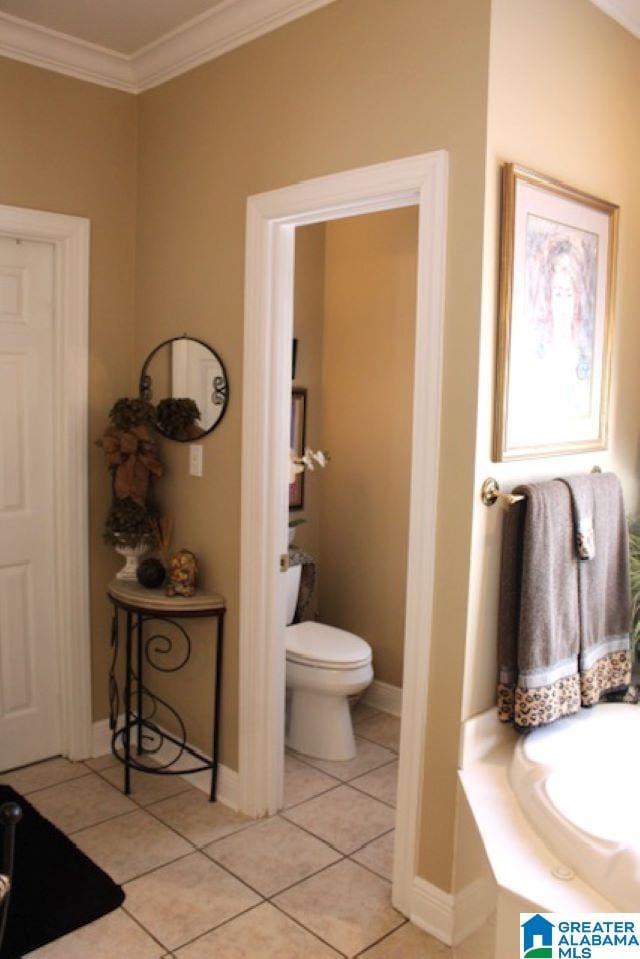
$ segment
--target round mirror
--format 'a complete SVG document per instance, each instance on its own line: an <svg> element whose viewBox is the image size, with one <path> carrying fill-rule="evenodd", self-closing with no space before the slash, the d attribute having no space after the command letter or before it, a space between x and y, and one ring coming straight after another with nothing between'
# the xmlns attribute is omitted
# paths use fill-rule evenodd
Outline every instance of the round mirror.
<svg viewBox="0 0 640 959"><path fill-rule="evenodd" d="M157 413L156 429L167 438L182 442L192 442L210 433L220 422L225 412L228 400L228 383L226 371L220 358L213 349L203 342L185 335L168 340L162 343L149 354L142 368L140 379L140 397L153 403Z"/></svg>

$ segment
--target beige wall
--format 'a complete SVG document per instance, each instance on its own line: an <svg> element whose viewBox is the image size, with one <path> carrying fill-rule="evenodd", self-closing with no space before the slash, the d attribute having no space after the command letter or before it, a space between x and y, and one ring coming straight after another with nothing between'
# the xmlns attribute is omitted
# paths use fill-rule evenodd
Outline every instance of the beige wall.
<svg viewBox="0 0 640 959"><path fill-rule="evenodd" d="M475 492L486 475L495 475L505 488L519 481L589 471L594 463L615 470L623 480L628 510L638 509L640 394L637 371L640 349L638 252L640 248L640 197L637 158L640 153L640 42L586 0L493 0L488 138L483 309ZM618 284L608 451L506 464L491 463L491 444L499 224L499 167L506 161L518 162L620 205ZM496 622L502 516L498 508L483 507L475 495L464 709L465 718L491 706L494 702Z"/></svg>
<svg viewBox="0 0 640 959"><path fill-rule="evenodd" d="M307 443L315 449L326 446L322 436L322 370L325 280L325 225L321 223L297 228L295 238L294 321L294 334L298 339L295 387L307 388L307 409L306 432ZM317 470L306 473L303 510L291 510L290 519L305 519L305 523L296 529L295 542L314 557L319 558L320 548L320 507L324 486L324 471ZM313 610L317 611L319 591L316 587L312 601ZM322 575L318 568L317 579Z"/></svg>
<svg viewBox="0 0 640 959"><path fill-rule="evenodd" d="M187 545L202 557L206 583L227 595L229 610L223 702L222 758L230 767L237 764L237 658L244 236L246 196L315 176L435 149L448 149L450 160L447 288L441 489L445 491L439 512L434 652L429 711L421 872L446 890L451 884L456 752L461 696L473 470L483 204L489 0L340 0L139 97L139 185L135 364L162 338L185 330L211 342L228 365L231 399L223 424L204 442L204 478L187 477L187 449L173 444L167 451L169 473L161 487L176 520L176 546ZM207 742L210 683L194 671L183 687L179 704L203 745ZM200 670L207 676L212 650L203 630L197 643Z"/></svg>
<svg viewBox="0 0 640 959"><path fill-rule="evenodd" d="M417 208L413 207L329 222L326 229L324 333L322 347L322 445L333 457L321 476L319 571L319 608L321 621L362 635L373 648L375 678L400 687L402 680L408 532L417 251Z"/></svg>
<svg viewBox="0 0 640 959"><path fill-rule="evenodd" d="M90 453L91 605L94 718L103 718L107 711L107 666L109 655L109 613L105 587L119 564L112 550L102 543L102 525L111 492L102 454L93 443L105 427L107 413L116 397L131 392L132 368L136 186L136 98L0 57L0 128L3 137L0 152L0 203L87 217L91 220L89 449Z"/></svg>

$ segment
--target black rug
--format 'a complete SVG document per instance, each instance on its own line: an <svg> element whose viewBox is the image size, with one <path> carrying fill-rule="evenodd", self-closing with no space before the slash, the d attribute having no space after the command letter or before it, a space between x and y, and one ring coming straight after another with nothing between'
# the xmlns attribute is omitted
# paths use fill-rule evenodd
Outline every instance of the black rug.
<svg viewBox="0 0 640 959"><path fill-rule="evenodd" d="M116 909L124 900L124 892L68 838L10 787L0 785L0 805L11 800L22 807L23 817L16 829L16 848L13 885L4 941L0 950L0 959L16 959Z"/></svg>

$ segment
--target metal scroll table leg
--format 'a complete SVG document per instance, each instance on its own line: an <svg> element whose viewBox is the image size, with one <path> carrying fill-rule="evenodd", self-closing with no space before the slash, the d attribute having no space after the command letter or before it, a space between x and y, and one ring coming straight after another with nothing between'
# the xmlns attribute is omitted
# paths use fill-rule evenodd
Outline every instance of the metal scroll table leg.
<svg viewBox="0 0 640 959"><path fill-rule="evenodd" d="M221 704L222 672L224 629L224 611L218 615L217 620L216 662L215 671L215 696L213 726L212 759L211 786L210 800L216 802L219 754L219 736Z"/></svg>
<svg viewBox="0 0 640 959"><path fill-rule="evenodd" d="M124 753L124 794L130 794L130 756L132 715L131 706L132 652L132 613L127 610L126 617L125 675L124 701L125 709L125 726L123 735Z"/></svg>
<svg viewBox="0 0 640 959"><path fill-rule="evenodd" d="M137 662L136 666L137 670L136 703L137 725L137 755L140 756L143 751L143 726L142 721L143 699L143 620L141 615L137 613L136 618L137 646Z"/></svg>

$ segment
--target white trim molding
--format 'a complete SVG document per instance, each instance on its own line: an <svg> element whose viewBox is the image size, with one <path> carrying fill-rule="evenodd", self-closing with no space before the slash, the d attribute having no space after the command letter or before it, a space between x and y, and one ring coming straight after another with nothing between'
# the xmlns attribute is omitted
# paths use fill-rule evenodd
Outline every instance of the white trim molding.
<svg viewBox="0 0 640 959"><path fill-rule="evenodd" d="M399 718L402 714L402 688L374 679L363 695L362 702L374 708Z"/></svg>
<svg viewBox="0 0 640 959"><path fill-rule="evenodd" d="M284 745L285 675L285 578L280 574L279 557L287 552L289 418L293 316L294 231L300 225L413 205L419 208L416 324L409 538L405 627L403 694L393 886L393 902L400 911L410 915L416 871L418 839L422 816L421 797L435 560L446 237L447 153L438 151L332 175L249 198L247 206L241 528L239 757L240 809L252 817L274 814L282 805Z"/></svg>
<svg viewBox="0 0 640 959"><path fill-rule="evenodd" d="M0 11L0 55L92 83L134 93L136 89L133 68L130 57L86 41L36 24Z"/></svg>
<svg viewBox="0 0 640 959"><path fill-rule="evenodd" d="M54 448L56 452L54 468L55 554L53 574L55 581L56 606L52 613L59 653L61 741L63 754L74 760L88 758L91 746L91 688L89 590L88 454L89 266L90 222L84 218L9 206L0 206L0 235L51 243L54 248L54 329L53 367L54 381Z"/></svg>
<svg viewBox="0 0 640 959"><path fill-rule="evenodd" d="M481 876L456 893L447 893L420 877L416 877L413 886L413 897L410 918L415 925L448 946L457 946L484 925L495 910L497 898L497 888L489 876Z"/></svg>
<svg viewBox="0 0 640 959"><path fill-rule="evenodd" d="M332 0L223 0L218 5L189 21L163 37L137 51L131 59L136 85L136 92L142 92L181 74L334 1Z"/></svg>
<svg viewBox="0 0 640 959"><path fill-rule="evenodd" d="M238 773L229 767L218 764L217 797L220 802L235 810L238 810ZM111 750L111 732L108 718L93 723L92 731L91 756L96 758L109 754ZM182 773L182 778L209 796L210 792L210 773L205 771L193 773ZM172 760L174 753L167 743L154 755L160 762ZM193 761L187 756L183 756L174 767L178 770ZM123 714L118 717L118 729L125 720ZM210 759L209 755L198 750L205 758Z"/></svg>
<svg viewBox="0 0 640 959"><path fill-rule="evenodd" d="M410 920L421 929L450 947L453 943L454 913L454 897L421 877L416 877L413 884L413 894L411 910L409 916Z"/></svg>
<svg viewBox="0 0 640 959"><path fill-rule="evenodd" d="M136 94L154 87L334 1L332 0L223 0L215 6L131 54L125 54L40 25L0 11L0 55L90 82Z"/></svg>
<svg viewBox="0 0 640 959"><path fill-rule="evenodd" d="M640 39L640 5L637 0L591 0L601 11L616 21L628 31Z"/></svg>

